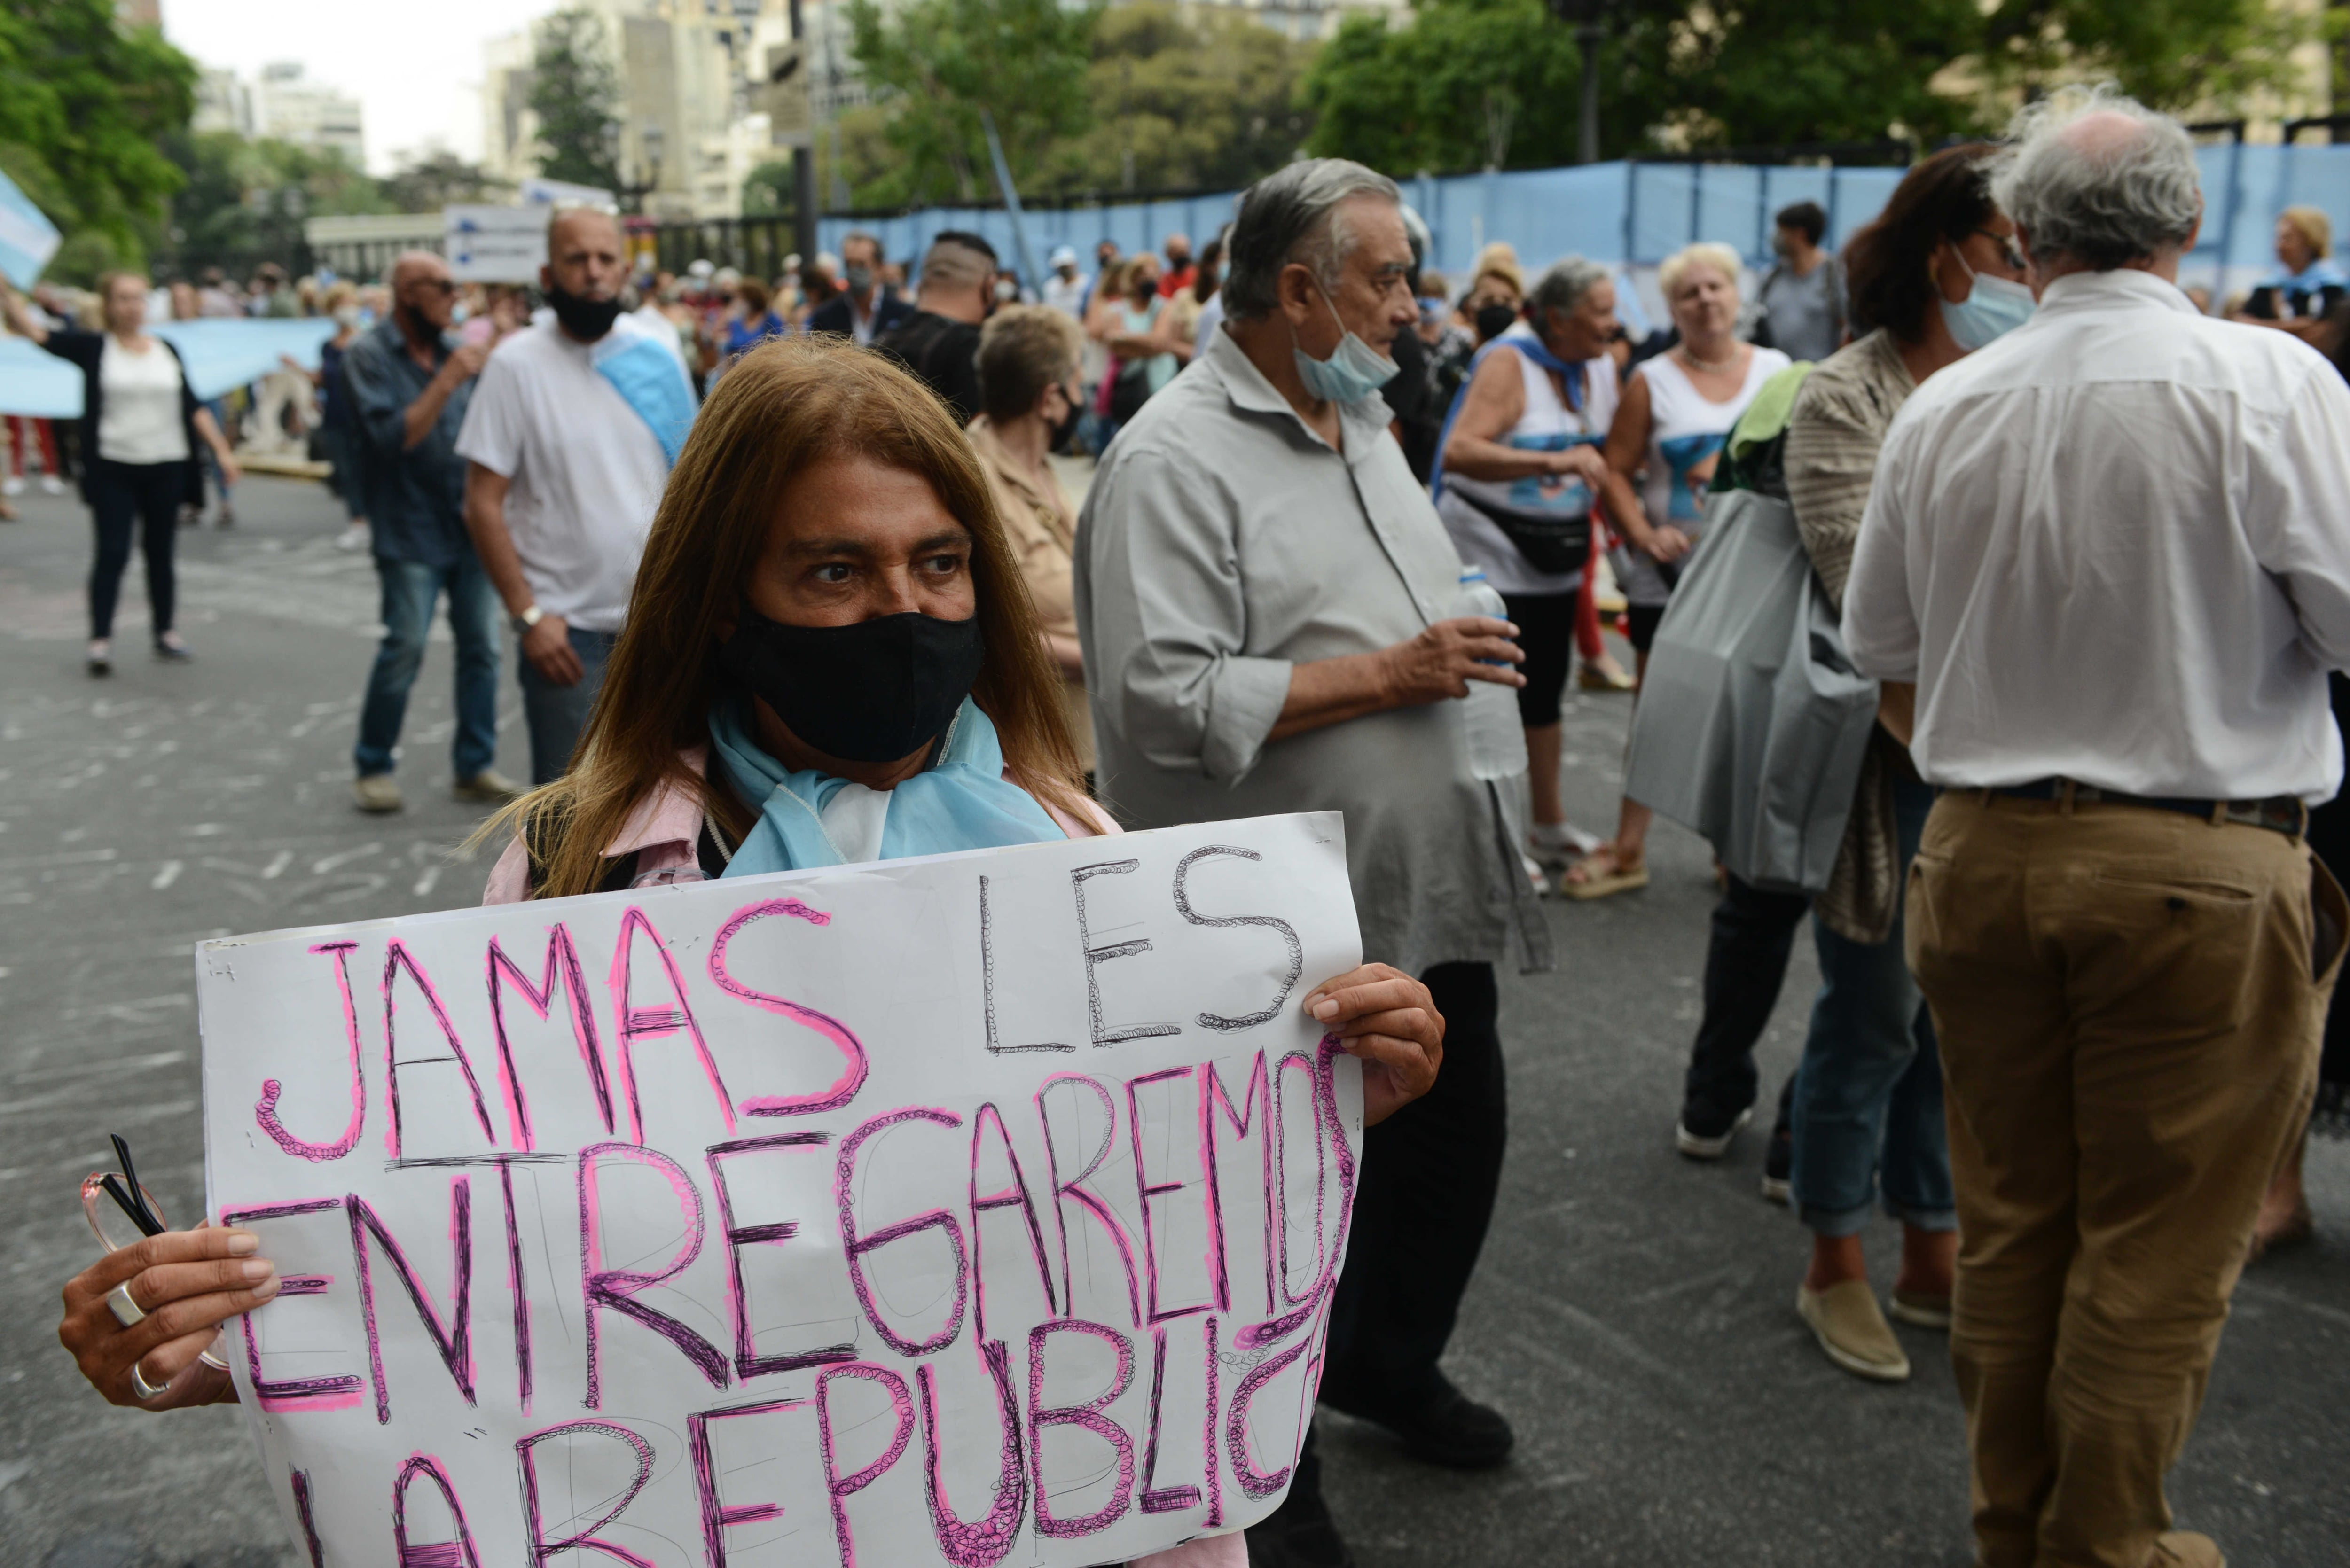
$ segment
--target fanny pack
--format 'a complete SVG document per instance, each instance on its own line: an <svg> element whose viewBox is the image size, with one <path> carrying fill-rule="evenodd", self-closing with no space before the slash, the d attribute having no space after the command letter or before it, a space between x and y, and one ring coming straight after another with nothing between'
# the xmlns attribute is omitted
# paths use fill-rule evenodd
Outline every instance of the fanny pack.
<svg viewBox="0 0 2350 1568"><path fill-rule="evenodd" d="M1588 513L1565 517L1537 517L1486 504L1471 496L1461 485L1448 485L1444 493L1496 524L1533 567L1544 573L1564 574L1582 571L1587 563L1591 545L1591 520Z"/></svg>

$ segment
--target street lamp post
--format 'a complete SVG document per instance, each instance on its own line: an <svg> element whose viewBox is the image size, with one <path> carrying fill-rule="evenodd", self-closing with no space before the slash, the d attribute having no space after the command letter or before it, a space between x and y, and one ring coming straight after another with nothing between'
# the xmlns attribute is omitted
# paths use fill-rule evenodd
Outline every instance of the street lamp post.
<svg viewBox="0 0 2350 1568"><path fill-rule="evenodd" d="M1562 23L1573 26L1580 57L1581 88L1578 124L1577 163L1588 164L1599 161L1600 140L1599 115L1599 51L1606 39L1607 13L1614 9L1617 0L1549 0L1552 12Z"/></svg>
<svg viewBox="0 0 2350 1568"><path fill-rule="evenodd" d="M643 158L640 170L645 178L639 182L621 182L616 193L632 214L642 215L644 198L659 189L665 136L662 127L648 124L641 133ZM610 138L616 145L619 140L619 127L614 124Z"/></svg>

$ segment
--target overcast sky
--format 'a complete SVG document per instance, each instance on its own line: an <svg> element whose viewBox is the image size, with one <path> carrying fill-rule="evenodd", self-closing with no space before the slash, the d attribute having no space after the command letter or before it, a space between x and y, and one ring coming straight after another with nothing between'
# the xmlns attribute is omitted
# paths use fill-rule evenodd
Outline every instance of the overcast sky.
<svg viewBox="0 0 2350 1568"><path fill-rule="evenodd" d="M310 76L357 96L362 101L368 161L372 172L390 173L400 154L437 140L471 160L481 155L479 93L484 42L555 9L558 0L162 0L164 29L169 39L207 67L230 67L251 80L265 62L299 60Z"/></svg>

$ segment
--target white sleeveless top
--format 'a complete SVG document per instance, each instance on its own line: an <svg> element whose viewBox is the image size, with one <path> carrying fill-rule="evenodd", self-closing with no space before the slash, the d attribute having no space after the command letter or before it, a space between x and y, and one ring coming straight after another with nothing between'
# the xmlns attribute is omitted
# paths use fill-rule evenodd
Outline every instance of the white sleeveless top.
<svg viewBox="0 0 2350 1568"><path fill-rule="evenodd" d="M1455 494L1465 495L1490 509L1543 517L1575 517L1589 514L1595 497L1581 479L1558 476L1530 476L1506 481L1471 480L1447 471L1438 510L1464 564L1481 566L1496 590L1509 595L1559 595L1578 590L1582 573L1546 573L1533 567L1497 524ZM1512 351L1523 388L1523 412L1500 443L1520 450L1563 451L1573 445L1604 442L1620 398L1614 361L1605 355L1585 363L1583 409L1567 409L1548 373L1526 354ZM1531 327L1521 321L1495 341L1501 344L1534 337Z"/></svg>
<svg viewBox="0 0 2350 1568"><path fill-rule="evenodd" d="M1650 431L1644 463L1641 502L1651 527L1671 525L1695 540L1702 530L1705 494L1730 431L1769 378L1792 362L1777 348L1754 348L1746 377L1734 397L1720 403L1705 398L1669 354L1645 360L1634 372L1647 380L1649 395ZM1655 561L1645 553L1627 546L1615 556L1619 582L1629 604L1659 607L1668 601L1671 587Z"/></svg>

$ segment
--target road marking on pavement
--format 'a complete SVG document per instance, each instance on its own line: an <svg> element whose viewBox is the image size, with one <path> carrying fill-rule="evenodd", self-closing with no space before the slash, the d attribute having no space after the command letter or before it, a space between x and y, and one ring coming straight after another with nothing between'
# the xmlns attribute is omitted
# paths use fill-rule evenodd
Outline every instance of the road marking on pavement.
<svg viewBox="0 0 2350 1568"><path fill-rule="evenodd" d="M371 841L366 845L317 859L312 865L312 875L323 876L354 860L380 852L383 846L380 841Z"/></svg>
<svg viewBox="0 0 2350 1568"><path fill-rule="evenodd" d="M178 878L184 868L184 862L178 859L171 859L164 862L151 884L151 889L160 891L169 888Z"/></svg>

